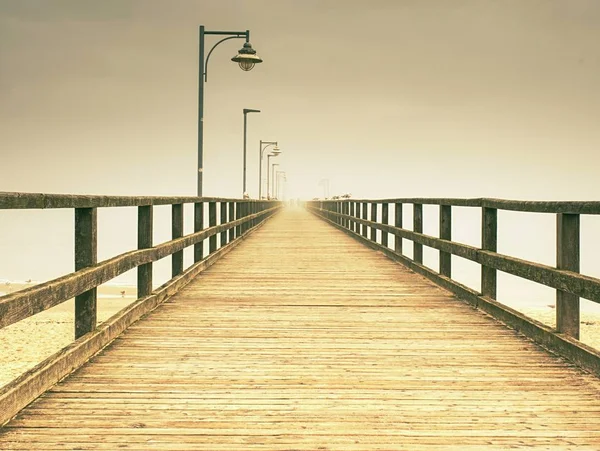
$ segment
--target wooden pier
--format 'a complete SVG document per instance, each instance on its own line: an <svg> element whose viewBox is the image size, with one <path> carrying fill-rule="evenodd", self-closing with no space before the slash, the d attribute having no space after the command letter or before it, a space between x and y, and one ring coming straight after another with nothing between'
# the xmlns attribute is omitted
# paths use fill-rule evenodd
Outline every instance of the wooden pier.
<svg viewBox="0 0 600 451"><path fill-rule="evenodd" d="M0 431L0 450L216 450L502 450L506 449L551 450L600 450L600 380L548 351L424 278L365 246L303 209L286 209L275 216L169 300L131 326L91 360L25 408Z"/></svg>

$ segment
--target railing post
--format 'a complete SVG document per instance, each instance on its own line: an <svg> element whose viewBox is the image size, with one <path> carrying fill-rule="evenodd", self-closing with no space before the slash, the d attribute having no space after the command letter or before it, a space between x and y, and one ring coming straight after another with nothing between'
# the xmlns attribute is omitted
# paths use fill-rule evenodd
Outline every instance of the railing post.
<svg viewBox="0 0 600 451"><path fill-rule="evenodd" d="M385 203L382 203L382 218L381 223L385 225L389 225L389 205L387 202L383 202ZM381 243L384 247L388 248L388 232L382 230L381 235Z"/></svg>
<svg viewBox="0 0 600 451"><path fill-rule="evenodd" d="M209 227L213 227L217 225L217 203L212 200L209 204ZM209 237L209 254L211 254L217 250L217 237L215 233Z"/></svg>
<svg viewBox="0 0 600 451"><path fill-rule="evenodd" d="M355 203L349 200L348 205L348 215L352 217L354 217L355 213ZM348 225L348 229L352 231L354 231L355 226L356 222L350 219L349 218Z"/></svg>
<svg viewBox="0 0 600 451"><path fill-rule="evenodd" d="M395 203L395 221L394 223L395 227L402 228L403 226L403 207L402 203ZM397 254L403 254L403 246L402 237L395 235L395 242L394 249Z"/></svg>
<svg viewBox="0 0 600 451"><path fill-rule="evenodd" d="M368 205L365 201L362 204L362 219L367 220L368 218ZM362 236L366 238L368 236L367 225L363 224L362 225Z"/></svg>
<svg viewBox="0 0 600 451"><path fill-rule="evenodd" d="M377 203L371 203L371 222L376 223L377 221L377 209L378 211ZM371 228L371 232L370 237L371 241L376 242L377 233L377 229L376 228L372 226Z"/></svg>
<svg viewBox="0 0 600 451"><path fill-rule="evenodd" d="M557 215L557 269L561 269L579 273L580 269L580 216L577 214L567 214L561 213ZM556 292L556 321L557 331L579 340L580 332L580 306L579 297L573 294L558 290Z"/></svg>
<svg viewBox="0 0 600 451"><path fill-rule="evenodd" d="M241 219L243 216L243 207L244 203L240 201L236 202L236 219ZM243 233L243 229L242 225L238 225L235 229L236 229L236 238L240 237Z"/></svg>
<svg viewBox="0 0 600 451"><path fill-rule="evenodd" d="M147 206L138 206L138 249L142 249L151 248L153 244L153 208L152 204ZM140 298L150 295L152 291L152 262L138 266L137 275L137 297Z"/></svg>
<svg viewBox="0 0 600 451"><path fill-rule="evenodd" d="M451 205L440 205L439 216L439 238L450 241L452 236L452 209ZM439 274L451 278L451 253L439 251Z"/></svg>
<svg viewBox="0 0 600 451"><path fill-rule="evenodd" d="M234 221L235 217L235 201L234 203L233 201L229 203L229 214L228 212L229 221ZM232 227L228 230L229 238L229 242L232 242L235 238L235 229L236 228Z"/></svg>
<svg viewBox="0 0 600 451"><path fill-rule="evenodd" d="M482 250L485 250L493 252L497 252L497 209L494 208L482 207ZM481 265L481 287L482 295L496 300L497 292L497 273L496 269Z"/></svg>
<svg viewBox="0 0 600 451"><path fill-rule="evenodd" d="M204 206L203 202L194 203L194 232L198 232L204 229ZM204 239L198 243L194 244L194 262L198 262L202 260L203 256L203 247Z"/></svg>
<svg viewBox="0 0 600 451"><path fill-rule="evenodd" d="M423 233L423 205L414 203L413 206L413 231L417 233ZM423 245L414 241L413 242L413 260L417 263L422 264L423 260Z"/></svg>
<svg viewBox="0 0 600 451"><path fill-rule="evenodd" d="M75 271L97 264L97 208L75 208ZM75 339L76 339L95 329L97 320L97 288L93 288L75 297Z"/></svg>
<svg viewBox="0 0 600 451"><path fill-rule="evenodd" d="M184 216L184 208L183 204L172 204L172 238L175 239L179 238L183 236ZM174 277L182 273L183 273L183 256L184 252L182 250L172 254L172 277Z"/></svg>
<svg viewBox="0 0 600 451"><path fill-rule="evenodd" d="M360 217L360 203L358 202L353 202L353 215L356 219ZM354 232L358 234L359 232L360 234L360 224L356 221L354 221Z"/></svg>
<svg viewBox="0 0 600 451"><path fill-rule="evenodd" d="M228 211L228 203L226 202L221 202L220 205L220 224L226 224L228 221L227 217ZM227 242L228 231L224 231L220 233L220 243L221 247L226 246Z"/></svg>

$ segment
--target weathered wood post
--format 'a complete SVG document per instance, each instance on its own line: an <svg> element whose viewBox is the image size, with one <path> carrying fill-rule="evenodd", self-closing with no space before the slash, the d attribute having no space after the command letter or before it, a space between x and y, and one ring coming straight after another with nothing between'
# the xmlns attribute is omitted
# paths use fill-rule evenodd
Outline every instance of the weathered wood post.
<svg viewBox="0 0 600 451"><path fill-rule="evenodd" d="M580 269L580 215L574 214L559 213L557 216L557 269L567 270L579 273ZM556 290L556 324L558 333L563 333L576 339L579 339L580 333L580 305L579 296L559 290Z"/></svg>
<svg viewBox="0 0 600 451"><path fill-rule="evenodd" d="M204 224L204 206L203 202L195 202L194 205L194 232L198 232L203 230ZM194 244L194 262L198 262L202 260L203 256L203 247L204 241Z"/></svg>
<svg viewBox="0 0 600 451"><path fill-rule="evenodd" d="M217 203L212 200L209 204L209 228L217 225ZM218 235L214 234L209 237L209 254L211 254L217 250L217 236Z"/></svg>
<svg viewBox="0 0 600 451"><path fill-rule="evenodd" d="M451 205L440 205L439 212L439 238L446 240L451 241L452 233L452 209ZM439 271L441 276L451 277L451 254L447 252L439 251Z"/></svg>
<svg viewBox="0 0 600 451"><path fill-rule="evenodd" d="M348 206L349 210L348 214L352 217L355 217L355 202L349 201ZM348 227L351 231L355 231L356 223L356 221L350 220L349 219L349 223Z"/></svg>
<svg viewBox="0 0 600 451"><path fill-rule="evenodd" d="M151 248L153 244L153 208L152 204L147 206L138 206L138 249L142 249ZM137 276L137 297L140 298L150 295L152 291L152 263L150 262L139 266Z"/></svg>
<svg viewBox="0 0 600 451"><path fill-rule="evenodd" d="M378 204L376 203L371 203L371 222L375 223L377 222L377 218ZM370 234L370 240L374 242L377 242L377 230L375 227L371 227Z"/></svg>
<svg viewBox="0 0 600 451"><path fill-rule="evenodd" d="M415 203L413 206L413 231L417 233L423 233L423 205ZM413 242L413 260L417 263L422 264L423 260L423 245L414 241Z"/></svg>
<svg viewBox="0 0 600 451"><path fill-rule="evenodd" d="M497 209L494 208L482 207L482 250L485 250L493 252L497 252ZM497 292L497 273L496 269L481 265L481 287L482 295L496 300Z"/></svg>
<svg viewBox="0 0 600 451"><path fill-rule="evenodd" d="M184 218L184 208L183 204L172 204L172 237L174 240L183 236ZM183 273L183 262L184 252L182 250L172 254L172 278L182 273Z"/></svg>
<svg viewBox="0 0 600 451"><path fill-rule="evenodd" d="M368 218L368 205L365 201L362 204L362 219L367 220ZM367 238L368 234L368 232L367 225L363 224L362 225L362 229L361 229L363 237Z"/></svg>
<svg viewBox="0 0 600 451"><path fill-rule="evenodd" d="M403 226L403 203L395 203L395 221L394 223L395 227L402 228ZM397 254L402 254L403 250L403 244L401 236L395 236L395 240L394 249Z"/></svg>
<svg viewBox="0 0 600 451"><path fill-rule="evenodd" d="M228 212L229 221L234 221L235 217L235 201L234 203L233 201L229 203L229 214ZM229 236L229 242L232 242L235 238L235 228L231 227L228 232Z"/></svg>
<svg viewBox="0 0 600 451"><path fill-rule="evenodd" d="M243 202L238 201L237 203L236 201L236 219L241 219L243 216ZM240 237L242 235L243 231L243 227L242 225L238 225L235 229L236 229L236 238Z"/></svg>
<svg viewBox="0 0 600 451"><path fill-rule="evenodd" d="M227 215L228 213L228 203L226 202L221 202L220 205L220 224L226 224L228 221ZM222 231L220 234L220 243L221 247L225 246L227 244L228 232L229 231Z"/></svg>
<svg viewBox="0 0 600 451"><path fill-rule="evenodd" d="M97 208L75 208L75 271L81 270L97 263ZM94 288L76 296L75 301L75 339L76 339L95 329L97 320L97 289Z"/></svg>
<svg viewBox="0 0 600 451"><path fill-rule="evenodd" d="M382 204L382 218L381 223L385 225L389 225L389 203L385 202L383 203ZM389 238L388 232L384 231L382 231L381 236L381 243L384 247L388 248L388 236Z"/></svg>

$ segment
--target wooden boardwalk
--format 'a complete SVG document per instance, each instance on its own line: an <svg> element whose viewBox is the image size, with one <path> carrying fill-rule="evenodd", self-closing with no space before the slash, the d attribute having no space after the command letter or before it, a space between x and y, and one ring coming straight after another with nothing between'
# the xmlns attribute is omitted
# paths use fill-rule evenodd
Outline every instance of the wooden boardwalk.
<svg viewBox="0 0 600 451"><path fill-rule="evenodd" d="M356 450L473 450L491 449L600 450L600 392L598 380L549 354L496 321L460 302L428 281L367 248L301 209L282 212L173 298L133 326L87 364L31 404L0 432L0 450Z"/></svg>

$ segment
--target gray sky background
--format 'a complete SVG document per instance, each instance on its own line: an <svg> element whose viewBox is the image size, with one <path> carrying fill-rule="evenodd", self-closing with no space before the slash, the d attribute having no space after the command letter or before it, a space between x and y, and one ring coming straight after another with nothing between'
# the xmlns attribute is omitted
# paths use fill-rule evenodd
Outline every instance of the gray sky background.
<svg viewBox="0 0 600 451"><path fill-rule="evenodd" d="M288 175L287 196L309 198L322 195L319 179L330 179L331 194L352 193L354 197L452 196L527 199L600 199L598 168L600 161L600 0L196 0L0 0L0 191L160 195L194 195L196 190L198 47L198 24L213 30L251 30L251 43L265 62L245 73L230 61L244 41L235 39L219 46L211 56L205 100L205 195L240 197L242 190L243 107L261 109L263 113L249 115L248 179L250 195L257 196L258 140L278 140L284 153L277 160ZM36 211L12 215L8 234L0 216L0 253L12 256L0 266L0 278L53 278L72 270L72 256L60 251L73 243L70 213L44 212L45 233L36 228ZM500 251L550 264L554 264L554 218L515 217L501 217ZM131 227L122 227L101 213L100 258L135 247L134 212L128 212ZM586 245L582 251L582 271L600 276L596 247ZM456 232L478 244L478 214ZM583 239L594 244L600 222L584 217ZM31 269L34 233L48 260Z"/></svg>
<svg viewBox="0 0 600 451"><path fill-rule="evenodd" d="M486 196L535 199L599 199L600 187L596 180L600 145L600 88L600 3L596 0L336 0L189 1L185 0L0 0L0 190L117 194L195 194L197 97L197 25L217 30L251 30L251 42L265 62L246 74L229 61L244 41L235 39L220 45L211 57L205 104L205 194L235 196L241 195L243 107L262 109L262 114L249 115L248 181L250 195L257 195L258 140L278 140L284 153L277 161L288 174L288 195L302 197L322 195L318 180L330 178L332 195L350 192L356 197L391 196Z"/></svg>

